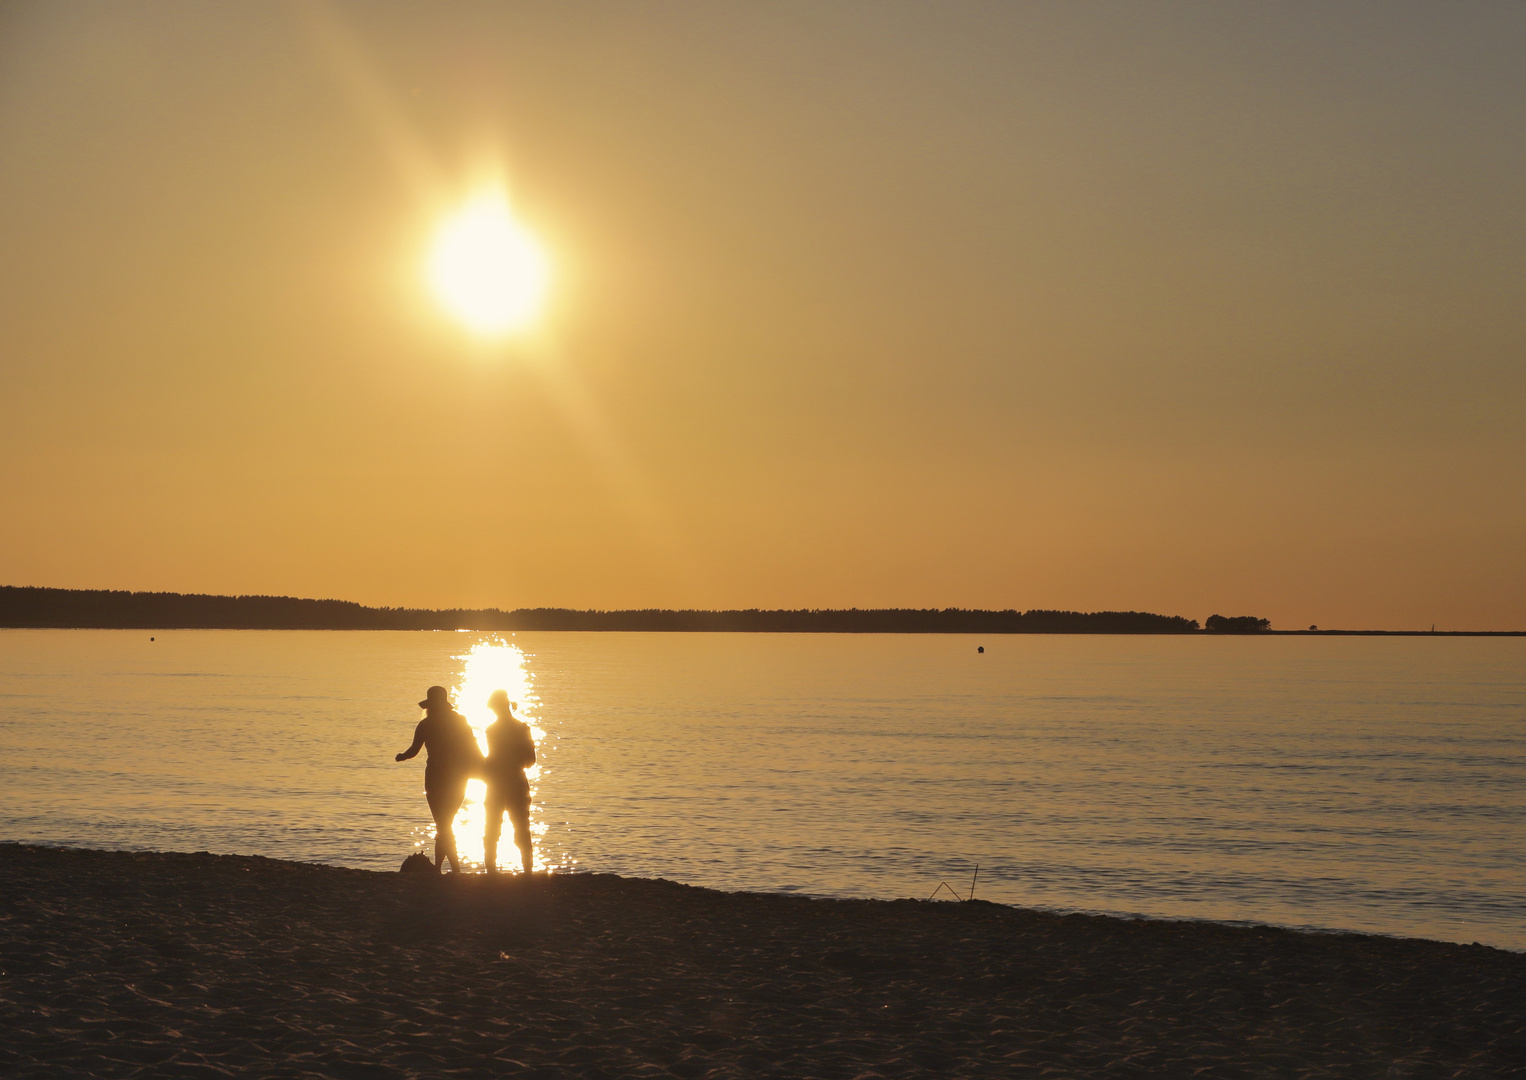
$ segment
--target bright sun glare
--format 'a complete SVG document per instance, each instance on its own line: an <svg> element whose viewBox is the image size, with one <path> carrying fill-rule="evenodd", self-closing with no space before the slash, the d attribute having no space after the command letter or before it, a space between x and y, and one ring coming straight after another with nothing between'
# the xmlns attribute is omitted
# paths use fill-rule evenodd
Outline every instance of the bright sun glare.
<svg viewBox="0 0 1526 1080"><path fill-rule="evenodd" d="M440 303L470 329L482 335L502 335L526 328L539 313L547 290L549 270L545 256L535 239L514 219L506 199L499 193L490 192L477 195L442 223L435 235L427 265L428 281Z"/></svg>

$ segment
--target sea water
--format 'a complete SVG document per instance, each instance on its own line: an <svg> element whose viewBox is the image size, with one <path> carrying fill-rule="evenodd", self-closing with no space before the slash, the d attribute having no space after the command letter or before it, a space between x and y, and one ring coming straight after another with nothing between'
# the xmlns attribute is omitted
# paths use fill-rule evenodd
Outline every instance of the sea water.
<svg viewBox="0 0 1526 1080"><path fill-rule="evenodd" d="M0 745L5 753L0 839L109 848L233 852L391 871L432 838L419 759L394 762L411 739L426 687L442 683L478 729L491 721L486 695L503 686L538 733L534 822L540 867L658 877L719 888L860 897L966 896L1046 908L1372 931L1526 949L1526 639L1053 636L0 630ZM465 857L481 860L482 788L474 783L456 828Z"/></svg>

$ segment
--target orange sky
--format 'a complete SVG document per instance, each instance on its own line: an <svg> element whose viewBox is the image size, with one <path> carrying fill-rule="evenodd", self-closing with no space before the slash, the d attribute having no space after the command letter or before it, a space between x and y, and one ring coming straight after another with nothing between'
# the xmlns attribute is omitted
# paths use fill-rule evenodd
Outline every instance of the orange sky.
<svg viewBox="0 0 1526 1080"><path fill-rule="evenodd" d="M926 606L1134 608L1189 615L1256 613L1280 626L1526 628L1526 8L1516 3L1210 4L333 5L49 3L0 6L0 583L314 596L416 606ZM549 308L530 336L486 343L454 324L423 287L424 252L442 215L495 174L554 266Z"/></svg>

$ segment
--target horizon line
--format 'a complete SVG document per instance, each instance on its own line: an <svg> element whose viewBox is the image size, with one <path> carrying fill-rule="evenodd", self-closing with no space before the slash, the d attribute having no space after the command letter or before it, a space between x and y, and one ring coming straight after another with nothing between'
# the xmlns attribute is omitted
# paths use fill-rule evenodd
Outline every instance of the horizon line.
<svg viewBox="0 0 1526 1080"><path fill-rule="evenodd" d="M1234 629L1210 629L1187 617L1117 609L1087 612L1048 608L1019 609L882 607L878 608L676 608L464 607L426 608L363 605L356 601L268 594L217 594L148 590L75 589L40 586L0 585L0 628L113 629L395 629L402 630L704 632L995 633L1195 634L1205 636L1526 636L1526 630L1275 629L1255 616L1231 617ZM622 625L448 626L376 625L377 618L387 621L519 620L594 623L618 622ZM271 612L253 625L248 610L243 619L213 618L203 609L208 602L249 606L275 604L288 608L284 621ZM145 622L142 606L185 601L203 608L196 621ZM329 618L321 625L293 625L292 614L321 612L371 618L370 625L342 625ZM766 620L776 625L725 625L729 620ZM109 622L97 605L102 602L117 608ZM929 620L958 624L974 621L989 625L926 625ZM9 603L20 597L43 601L43 605ZM73 611L60 611L46 600L61 601ZM898 625L861 625L866 620L891 622ZM141 609L134 614L120 609L123 603ZM837 625L799 625L800 620ZM634 620L654 625L629 625Z"/></svg>

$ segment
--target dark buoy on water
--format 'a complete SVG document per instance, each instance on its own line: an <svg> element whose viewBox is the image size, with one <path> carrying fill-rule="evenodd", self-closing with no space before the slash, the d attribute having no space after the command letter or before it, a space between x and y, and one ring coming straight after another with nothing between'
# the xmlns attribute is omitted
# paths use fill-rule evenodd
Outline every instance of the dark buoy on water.
<svg viewBox="0 0 1526 1080"><path fill-rule="evenodd" d="M983 646L978 646L977 651L978 653L983 654L985 650Z"/></svg>

